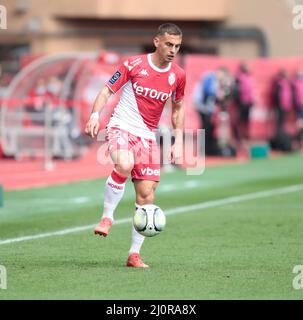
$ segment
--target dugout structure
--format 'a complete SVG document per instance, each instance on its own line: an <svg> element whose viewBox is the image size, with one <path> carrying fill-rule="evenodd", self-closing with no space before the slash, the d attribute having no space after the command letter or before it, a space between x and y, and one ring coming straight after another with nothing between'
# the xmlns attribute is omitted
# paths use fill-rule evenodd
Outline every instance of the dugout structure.
<svg viewBox="0 0 303 320"><path fill-rule="evenodd" d="M25 67L15 76L2 100L0 111L1 111L0 123L1 143L4 155L13 157L18 160L24 156L43 156L47 168L53 158L70 159L81 156L85 147L85 142L83 136L83 127L90 113L94 99L102 86L110 77L120 59L119 55L91 52L77 52L52 55L39 58ZM51 87L53 82L59 84L56 94L45 93L40 96L32 95L43 79L45 88ZM105 115L111 112L105 110L104 122L108 119Z"/></svg>

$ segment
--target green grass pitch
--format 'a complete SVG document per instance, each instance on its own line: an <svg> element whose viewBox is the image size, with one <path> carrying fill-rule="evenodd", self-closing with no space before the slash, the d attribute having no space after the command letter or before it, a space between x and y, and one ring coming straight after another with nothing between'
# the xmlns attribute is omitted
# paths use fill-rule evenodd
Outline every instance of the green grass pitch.
<svg viewBox="0 0 303 320"><path fill-rule="evenodd" d="M259 160L246 163L207 168L202 176L188 176L181 170L168 174L163 174L157 191L155 203L168 213L166 230L158 236L146 239L142 249L142 259L152 267L148 270L131 269L124 266L130 244L131 232L131 220L114 225L109 236L105 239L94 235L91 226L98 222L102 205L102 193L104 180L94 180L50 187L8 192L4 193L4 207L0 208L0 264L5 266L7 271L7 289L0 289L0 300L15 299L195 299L303 299L303 289L294 290L292 283L295 276L292 272L295 265L303 265L303 155L296 154L272 160ZM116 222L132 216L134 209L134 193L128 181L126 193L115 214ZM53 232L80 226L88 226L81 231L18 242L2 243L3 240ZM298 190L262 196L228 202L229 198L271 190L275 190L299 184ZM195 207L191 205L214 202L214 205ZM182 207L181 213L175 214L177 209Z"/></svg>

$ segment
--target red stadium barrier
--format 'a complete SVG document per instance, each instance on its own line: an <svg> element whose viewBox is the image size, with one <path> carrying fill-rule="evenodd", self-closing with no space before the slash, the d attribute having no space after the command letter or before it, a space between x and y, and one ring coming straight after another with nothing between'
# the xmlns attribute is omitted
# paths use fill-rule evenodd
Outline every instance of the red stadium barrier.
<svg viewBox="0 0 303 320"><path fill-rule="evenodd" d="M87 107L87 101L81 100L62 99L56 98L51 98L37 97L33 98L31 97L27 97L29 98L15 99L6 99L0 98L0 108L3 104L4 105L9 108L14 108L20 106L22 106L33 105L37 103L41 104L42 103L46 103L51 107L57 107L64 106L70 108L72 108L76 106L81 107Z"/></svg>

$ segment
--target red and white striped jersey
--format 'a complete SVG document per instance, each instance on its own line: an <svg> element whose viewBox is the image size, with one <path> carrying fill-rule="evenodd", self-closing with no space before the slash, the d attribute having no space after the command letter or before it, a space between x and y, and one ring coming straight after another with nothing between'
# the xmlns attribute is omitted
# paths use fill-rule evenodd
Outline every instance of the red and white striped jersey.
<svg viewBox="0 0 303 320"><path fill-rule="evenodd" d="M165 103L171 97L173 101L177 102L183 99L186 79L184 70L175 63L171 63L164 69L158 68L152 62L150 54L131 57L121 65L106 85L115 94L122 86L122 94L120 100L113 113L109 122L108 127L117 127L127 131L134 135L147 139L156 139L153 131L157 128Z"/></svg>

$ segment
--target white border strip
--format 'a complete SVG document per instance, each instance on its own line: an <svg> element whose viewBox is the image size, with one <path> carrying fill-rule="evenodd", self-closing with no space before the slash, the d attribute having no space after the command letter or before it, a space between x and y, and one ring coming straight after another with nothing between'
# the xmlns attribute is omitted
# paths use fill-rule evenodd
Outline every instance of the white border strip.
<svg viewBox="0 0 303 320"><path fill-rule="evenodd" d="M251 200L268 197L300 191L303 190L303 184L298 184L300 185L295 185L286 187L268 190L257 192L236 196L221 199L199 203L191 205L170 209L166 210L165 213L167 215L174 215L186 212L204 209L246 201ZM93 225L88 225L69 228L57 231L27 236L2 240L0 240L0 245L8 244L38 239L55 236L59 236L89 230L94 228L95 224ZM123 224L129 222L131 222L132 218L124 218L124 219L115 220L115 224Z"/></svg>

